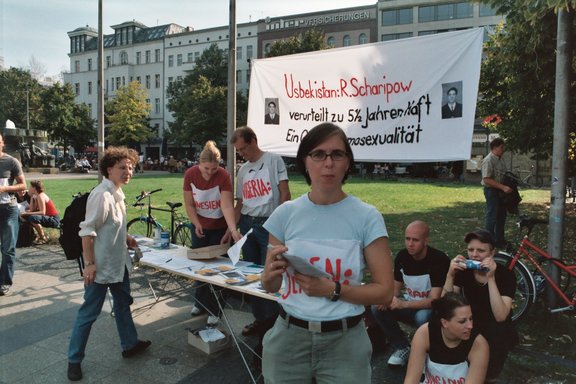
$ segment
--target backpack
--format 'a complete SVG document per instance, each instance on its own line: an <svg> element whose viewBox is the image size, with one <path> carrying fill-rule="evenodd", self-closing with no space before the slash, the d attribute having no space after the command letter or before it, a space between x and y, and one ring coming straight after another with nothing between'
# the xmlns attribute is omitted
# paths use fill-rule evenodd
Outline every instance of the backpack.
<svg viewBox="0 0 576 384"><path fill-rule="evenodd" d="M74 198L70 205L65 210L64 215L61 221L59 242L65 254L67 260L81 259L82 253L82 240L78 233L80 229L79 225L85 218L87 201L90 193L81 193L74 195Z"/></svg>

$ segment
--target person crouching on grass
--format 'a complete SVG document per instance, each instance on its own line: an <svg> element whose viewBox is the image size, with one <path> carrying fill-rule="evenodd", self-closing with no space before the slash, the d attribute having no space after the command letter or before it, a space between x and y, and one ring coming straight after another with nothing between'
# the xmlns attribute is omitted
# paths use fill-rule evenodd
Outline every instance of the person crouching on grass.
<svg viewBox="0 0 576 384"><path fill-rule="evenodd" d="M130 309L133 300L130 289L129 271L132 265L128 250L137 246L136 240L127 233L125 196L121 187L129 182L133 175L134 168L138 161L138 155L136 151L122 147L108 147L99 165L100 171L104 177L103 181L91 191L87 203L85 220L80 223L85 269L83 273L84 279L84 302L78 311L71 335L68 354L68 378L72 381L82 380L81 363L85 356L85 350L92 326L100 313L109 289L112 295L114 316L121 344L123 358L130 358L149 348L152 342L139 340Z"/></svg>
<svg viewBox="0 0 576 384"><path fill-rule="evenodd" d="M311 187L310 192L293 201L288 201L276 208L263 227L269 232L269 241L272 246L266 256L265 268L261 279L263 287L270 292L278 292L284 279L286 289L279 298L280 314L274 325L265 335L263 341L263 375L266 383L370 383L372 346L362 319L366 305L377 304L389 305L393 295L392 257L388 244L388 235L382 215L373 207L344 192L342 187L353 164L353 154L344 131L334 124L326 123L314 127L301 141L297 155L297 165ZM282 255L285 251L329 274L330 278L309 276L296 272ZM370 270L371 281L362 285L366 266Z"/></svg>

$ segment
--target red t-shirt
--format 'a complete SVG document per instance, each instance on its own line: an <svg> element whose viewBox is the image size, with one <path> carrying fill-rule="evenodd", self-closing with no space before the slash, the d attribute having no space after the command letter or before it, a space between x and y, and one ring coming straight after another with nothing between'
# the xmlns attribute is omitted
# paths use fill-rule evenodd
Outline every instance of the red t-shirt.
<svg viewBox="0 0 576 384"><path fill-rule="evenodd" d="M52 200L48 200L45 204L45 215L48 216L54 216L58 215L58 212Z"/></svg>
<svg viewBox="0 0 576 384"><path fill-rule="evenodd" d="M227 228L227 224L220 208L221 196L221 191L227 191L232 192L231 182L229 173L224 169L219 166L216 173L207 182L202 176L199 166L195 165L187 170L184 176L184 180L183 191L192 191L196 210L201 225L206 229L218 229Z"/></svg>

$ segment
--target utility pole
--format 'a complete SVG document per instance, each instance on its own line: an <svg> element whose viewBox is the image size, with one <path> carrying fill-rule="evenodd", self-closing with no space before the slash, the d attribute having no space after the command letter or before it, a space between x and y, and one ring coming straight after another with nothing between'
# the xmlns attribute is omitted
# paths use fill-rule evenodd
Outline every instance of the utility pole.
<svg viewBox="0 0 576 384"><path fill-rule="evenodd" d="M554 121L551 190L551 200L549 218L548 241L548 252L555 258L561 258L563 247L566 177L567 140L570 123L570 100L571 66L572 59L571 34L573 16L570 9L559 10L557 20L557 40ZM554 291L548 286L546 299L549 308L555 308L557 299ZM550 272L553 280L558 283L559 276L557 268L553 267Z"/></svg>
<svg viewBox="0 0 576 384"><path fill-rule="evenodd" d="M234 147L230 142L236 128L236 34L236 5L235 0L230 0L229 21L229 34L228 67L228 79L227 116L227 134L226 138L227 148L227 167L231 177L231 182L234 189L235 184L235 175L236 165L235 151Z"/></svg>
<svg viewBox="0 0 576 384"><path fill-rule="evenodd" d="M27 83L26 92L26 108L27 134L29 134L30 126L30 117L29 110L30 112L29 101L29 83Z"/></svg>
<svg viewBox="0 0 576 384"><path fill-rule="evenodd" d="M97 112L97 133L98 135L97 140L98 162L100 163L104 154L104 100L103 77L104 70L103 49L103 0L99 0L98 3L98 75L97 79L98 89ZM101 182L103 177L101 173L99 173L99 182Z"/></svg>

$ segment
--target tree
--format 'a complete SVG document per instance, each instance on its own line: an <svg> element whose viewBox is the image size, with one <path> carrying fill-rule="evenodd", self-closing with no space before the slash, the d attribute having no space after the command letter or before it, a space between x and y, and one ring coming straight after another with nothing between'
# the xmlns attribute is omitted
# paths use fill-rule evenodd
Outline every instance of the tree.
<svg viewBox="0 0 576 384"><path fill-rule="evenodd" d="M195 66L190 73L184 80L185 85L190 85L198 83L201 76L206 77L212 86L227 86L228 82L227 74L228 68L228 58L224 51L218 48L217 44L213 43L210 47L203 51L202 55L195 61Z"/></svg>
<svg viewBox="0 0 576 384"><path fill-rule="evenodd" d="M27 128L27 96L28 98L28 109L30 120L29 125L31 129L38 129L39 127L41 112L41 95L43 90L39 83L31 76L30 72L17 68L13 67L7 70L0 71L0 124L3 128L5 121L9 119L14 122L17 128Z"/></svg>
<svg viewBox="0 0 576 384"><path fill-rule="evenodd" d="M557 18L552 9L544 4L519 0L484 0L501 13L506 15L506 24L498 28L493 36L485 45L480 84L481 96L478 103L478 116L483 117L496 114L503 120L497 127L497 132L506 138L508 147L521 153L533 153L536 159L546 159L551 155L553 138L555 83L555 70ZM574 3L574 1L549 1L552 6L562 6L562 3ZM576 116L572 116L570 131L576 133ZM576 93L572 91L572 106L576 100Z"/></svg>
<svg viewBox="0 0 576 384"><path fill-rule="evenodd" d="M317 29L312 28L301 34L285 39L277 41L273 43L269 52L265 57L273 57L299 53L316 51L331 48L327 45L324 32Z"/></svg>
<svg viewBox="0 0 576 384"><path fill-rule="evenodd" d="M94 142L96 137L95 121L91 119L88 105L75 103L75 95L71 85L57 83L45 90L42 96L42 100L43 110L40 128L46 130L51 140L59 145L64 147L65 154L71 145L78 152L82 152L84 148Z"/></svg>
<svg viewBox="0 0 576 384"><path fill-rule="evenodd" d="M126 86L122 86L117 90L115 98L105 104L105 110L107 121L106 143L113 145L124 145L133 147L142 142L145 142L154 135L148 125L150 110L150 106L147 102L148 94L138 81L134 81Z"/></svg>

